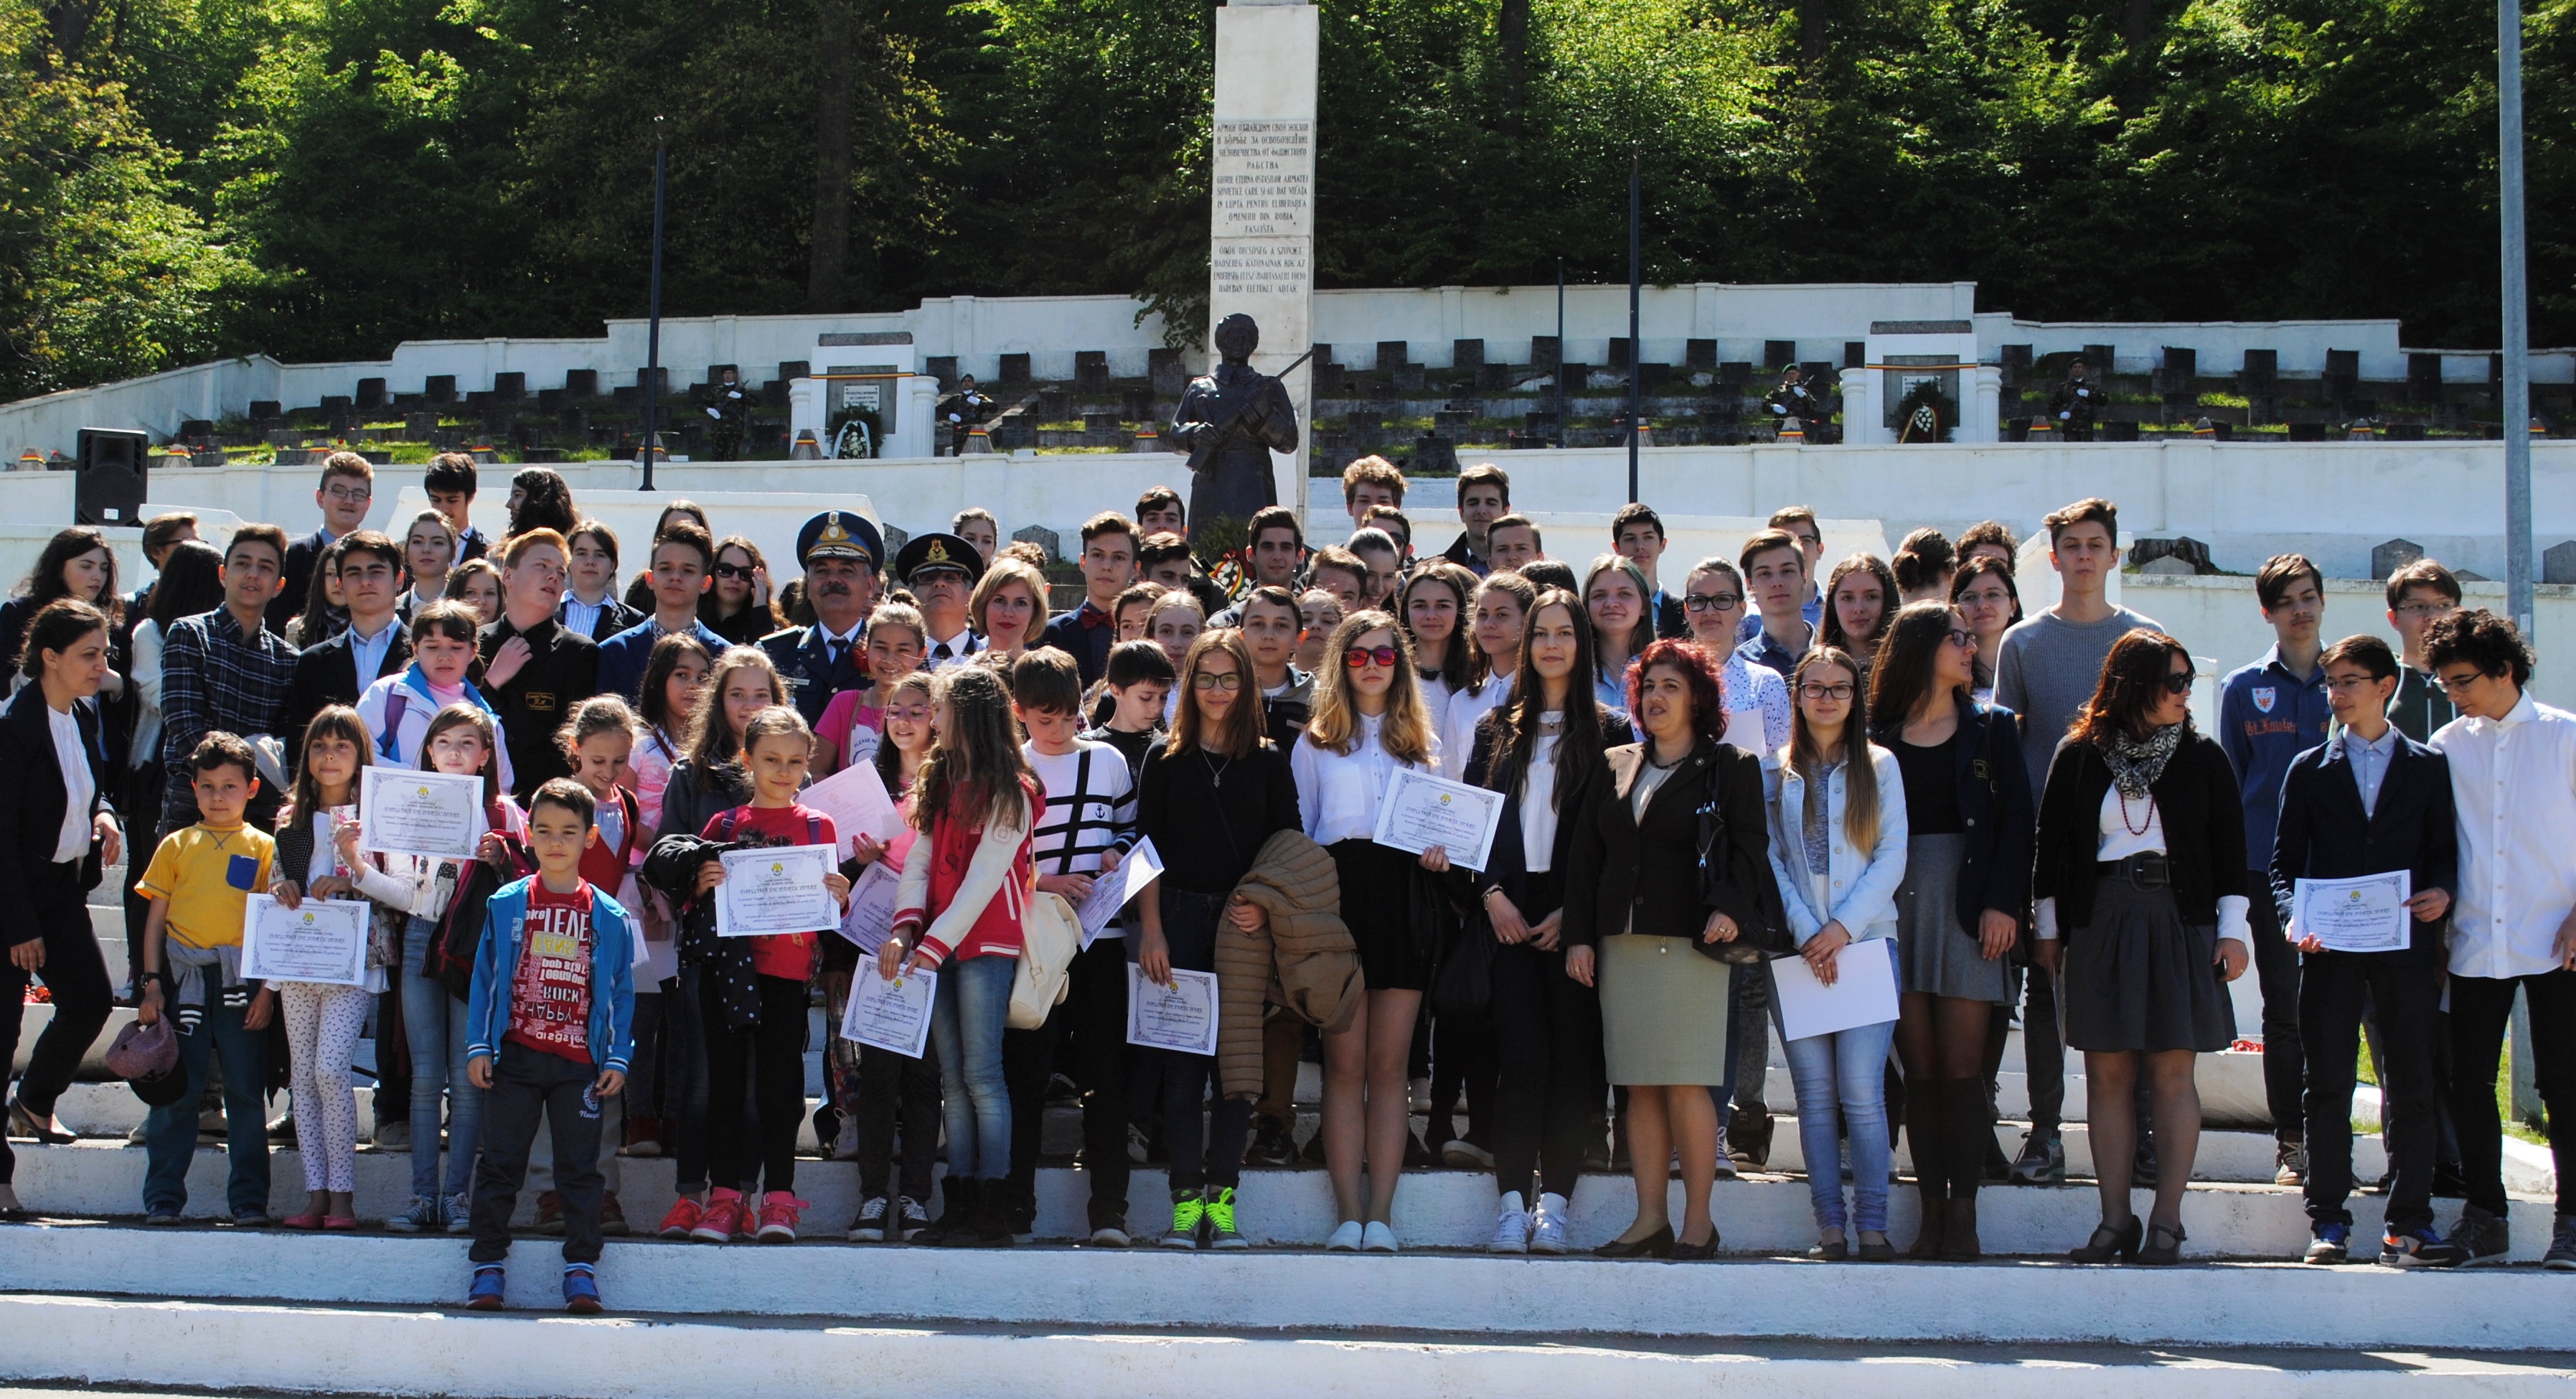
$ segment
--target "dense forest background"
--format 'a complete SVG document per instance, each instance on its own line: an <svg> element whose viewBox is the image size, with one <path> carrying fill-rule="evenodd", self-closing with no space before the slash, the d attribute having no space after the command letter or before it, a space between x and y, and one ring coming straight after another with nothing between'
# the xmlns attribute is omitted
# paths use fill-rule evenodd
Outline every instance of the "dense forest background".
<svg viewBox="0 0 2576 1399"><path fill-rule="evenodd" d="M653 115L668 118L668 314L898 308L940 294L1142 293L1185 329L1203 321L1212 10L1198 0L0 0L0 398L254 349L292 360L380 355L404 337L581 334L644 308ZM2474 0L1324 0L1318 271L1328 287L1499 283L1624 278L1627 153L1642 142L1649 280L1976 280L1985 304L2043 318L2403 316L2409 344L2496 344L2493 7ZM2529 0L2525 49L2535 343L2576 342L2576 0Z"/></svg>

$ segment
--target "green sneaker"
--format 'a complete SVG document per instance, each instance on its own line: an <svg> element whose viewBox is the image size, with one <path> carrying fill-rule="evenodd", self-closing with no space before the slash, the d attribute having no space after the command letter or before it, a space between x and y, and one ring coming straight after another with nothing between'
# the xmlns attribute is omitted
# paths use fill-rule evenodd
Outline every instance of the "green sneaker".
<svg viewBox="0 0 2576 1399"><path fill-rule="evenodd" d="M1236 1190L1230 1186L1217 1190L1204 1206L1208 1248L1219 1250L1240 1250L1248 1248L1248 1243L1237 1233L1235 1212Z"/></svg>
<svg viewBox="0 0 2576 1399"><path fill-rule="evenodd" d="M1209 1211L1201 1191L1190 1189L1173 1191L1173 1217L1171 1225L1161 1242L1167 1248L1196 1249L1201 1226Z"/></svg>

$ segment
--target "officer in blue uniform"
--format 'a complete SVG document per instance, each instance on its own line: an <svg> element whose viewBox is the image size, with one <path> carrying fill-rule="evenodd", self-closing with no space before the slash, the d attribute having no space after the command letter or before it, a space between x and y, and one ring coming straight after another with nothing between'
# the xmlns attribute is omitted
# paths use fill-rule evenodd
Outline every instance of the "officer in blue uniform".
<svg viewBox="0 0 2576 1399"><path fill-rule="evenodd" d="M867 684L864 625L877 596L883 553L882 535L874 524L855 512L834 510L815 515L799 533L796 554L804 573L803 592L817 619L813 626L787 629L766 636L759 642L789 689L790 701L811 725L816 723L835 694Z"/></svg>

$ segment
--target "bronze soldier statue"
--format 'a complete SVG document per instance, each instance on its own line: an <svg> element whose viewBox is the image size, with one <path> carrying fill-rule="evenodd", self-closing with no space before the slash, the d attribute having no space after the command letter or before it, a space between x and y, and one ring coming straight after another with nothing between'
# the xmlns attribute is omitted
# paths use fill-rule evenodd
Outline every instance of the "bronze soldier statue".
<svg viewBox="0 0 2576 1399"><path fill-rule="evenodd" d="M1295 452L1301 439L1293 405L1279 379L1255 371L1247 362L1259 343L1259 329L1251 317L1238 313L1223 318L1213 336L1221 361L1210 374L1193 379L1182 397L1167 441L1171 449L1188 453L1193 479L1188 516L1192 539L1221 517L1241 525L1262 509L1277 503L1270 452Z"/></svg>

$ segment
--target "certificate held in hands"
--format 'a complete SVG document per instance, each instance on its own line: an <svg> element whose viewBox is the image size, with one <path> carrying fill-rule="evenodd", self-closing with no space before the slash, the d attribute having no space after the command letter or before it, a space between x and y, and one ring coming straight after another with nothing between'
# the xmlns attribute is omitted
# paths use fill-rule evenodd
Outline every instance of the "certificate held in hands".
<svg viewBox="0 0 2576 1399"><path fill-rule="evenodd" d="M369 766L361 771L361 848L367 852L448 859L472 859L483 825L484 780L480 776Z"/></svg>
<svg viewBox="0 0 2576 1399"><path fill-rule="evenodd" d="M1173 968L1173 984L1167 987L1149 980L1140 966L1131 962L1127 1041L1132 1045L1203 1055L1214 1055L1218 1038L1218 979L1214 974Z"/></svg>
<svg viewBox="0 0 2576 1399"><path fill-rule="evenodd" d="M2360 953L2402 951L2411 946L2411 871L2399 870L2356 878L2295 880L2291 934L2294 939L2315 936L2326 950Z"/></svg>
<svg viewBox="0 0 2576 1399"><path fill-rule="evenodd" d="M1478 871L1485 869L1500 819L1503 801L1502 794L1443 779L1412 769L1398 769L1389 782L1372 837L1375 842L1418 855L1434 846L1444 846L1451 865Z"/></svg>
<svg viewBox="0 0 2576 1399"><path fill-rule="evenodd" d="M247 898L241 964L244 980L304 982L355 986L364 984L369 903L305 898L292 910L265 894L254 894Z"/></svg>
<svg viewBox="0 0 2576 1399"><path fill-rule="evenodd" d="M938 973L927 970L912 971L889 981L871 967L862 966L854 975L841 1029L842 1037L863 1045L881 1048L915 1059L922 1057L930 1027Z"/></svg>
<svg viewBox="0 0 2576 1399"><path fill-rule="evenodd" d="M726 879L716 887L717 935L727 937L800 934L838 928L842 920L841 908L823 878L838 867L833 846L814 845L725 851L721 857Z"/></svg>

